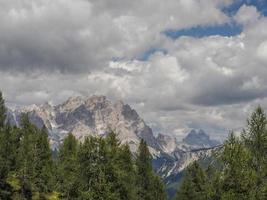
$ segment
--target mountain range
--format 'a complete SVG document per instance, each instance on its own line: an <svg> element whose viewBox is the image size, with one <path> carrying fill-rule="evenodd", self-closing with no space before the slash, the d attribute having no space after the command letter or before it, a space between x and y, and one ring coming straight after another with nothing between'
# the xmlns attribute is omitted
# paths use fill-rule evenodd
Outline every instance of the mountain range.
<svg viewBox="0 0 267 200"><path fill-rule="evenodd" d="M71 132L78 140L83 141L86 136L104 136L113 131L116 133L122 144L129 144L131 151L135 153L141 139L145 140L153 157L153 167L164 179L167 184L172 182L171 180L191 163L196 160L210 156L212 152L220 143L212 139L202 130L198 130L192 129L182 141L178 142L174 136L159 133L156 137L152 130L138 114L138 113L127 104L125 104L121 101L112 102L104 96L93 96L88 98L78 97L73 97L69 99L61 104L55 106L48 103L40 105L32 105L12 110L8 108L8 118L11 124L19 126L20 122L20 117L22 113L28 113L30 121L40 128L44 126L48 129L51 148L56 150L67 135Z"/></svg>

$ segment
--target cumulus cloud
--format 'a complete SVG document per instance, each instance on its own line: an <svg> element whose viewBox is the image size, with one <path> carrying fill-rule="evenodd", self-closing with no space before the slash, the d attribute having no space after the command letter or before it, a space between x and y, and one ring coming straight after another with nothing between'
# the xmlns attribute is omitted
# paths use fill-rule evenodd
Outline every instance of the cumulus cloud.
<svg viewBox="0 0 267 200"><path fill-rule="evenodd" d="M51 101L55 104L61 102L71 96L102 94L113 100L121 99L133 106L156 132L161 132L173 134L180 138L189 128L201 128L207 131L217 138L222 138L226 136L229 129L239 130L244 124L246 115L251 112L254 106L260 104L267 109L267 42L267 18L259 14L254 6L242 6L233 18L224 14L220 9L225 6L231 4L233 0L172 0L165 2L158 0L144 0L138 1L119 0L111 1L101 0L97 1L83 0L55 0L51 1L43 0L32 1L20 0L0 1L0 84L10 106L21 105ZM239 36L225 37L219 35L200 38L186 37L180 37L174 40L165 36L163 31L171 29L181 29L199 26L224 24L233 21L243 25L243 31ZM147 59L142 61L138 58L151 49L163 49L167 52L154 51Z"/></svg>
<svg viewBox="0 0 267 200"><path fill-rule="evenodd" d="M256 7L252 6L249 6L243 5L239 10L235 16L234 18L237 22L242 24L245 25L249 23L253 23L253 22L257 21L257 20L260 16L260 15L257 10Z"/></svg>
<svg viewBox="0 0 267 200"><path fill-rule="evenodd" d="M152 46L158 46L164 37L161 32L166 29L175 28L182 28L200 24L218 24L223 23L228 20L228 17L218 9L219 4L223 4L225 1L205 1L183 0L179 1L173 0L165 2L159 0L155 1L141 1L135 2L127 0L104 1L70 0L56 0L52 1L42 0L33 1L23 0L13 0L9 1L0 1L0 16L1 29L0 38L0 70L7 70L13 69L19 71L32 70L70 72L80 72L89 71L93 69L103 68L113 58L126 58L131 59L141 54ZM197 15L191 15L193 11Z"/></svg>

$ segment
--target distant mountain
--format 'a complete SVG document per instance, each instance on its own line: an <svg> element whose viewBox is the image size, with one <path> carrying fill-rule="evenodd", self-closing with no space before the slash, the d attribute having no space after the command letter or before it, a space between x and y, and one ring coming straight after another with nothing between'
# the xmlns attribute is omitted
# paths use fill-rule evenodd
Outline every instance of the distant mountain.
<svg viewBox="0 0 267 200"><path fill-rule="evenodd" d="M202 129L196 130L197 129L192 129L183 140L184 143L191 146L191 148L195 149L206 148L207 148L219 145L221 143L215 140L210 139L210 136L205 133Z"/></svg>
<svg viewBox="0 0 267 200"><path fill-rule="evenodd" d="M157 141L162 151L168 154L173 152L175 151L177 147L177 143L176 138L171 136L162 134L160 132L157 137Z"/></svg>
<svg viewBox="0 0 267 200"><path fill-rule="evenodd" d="M213 140L202 130L193 130L184 138L182 142L177 142L175 137L164 134L159 134L156 138L151 129L138 114L138 113L127 104L125 104L121 101L112 102L104 96L93 96L88 98L78 97L70 98L61 104L54 106L48 103L40 105L33 105L14 110L8 110L8 119L13 124L19 126L20 122L20 117L22 113L28 113L30 121L40 128L44 126L48 129L51 148L57 149L66 136L71 132L78 140L83 141L86 136L101 136L105 137L110 131L114 131L118 136L122 144L128 143L132 152L136 153L140 140L144 139L148 144L150 151L153 156L153 165L155 170L165 179L166 183L171 183L171 177L174 177L185 169L191 163L196 160L211 156L212 148L220 143Z"/></svg>

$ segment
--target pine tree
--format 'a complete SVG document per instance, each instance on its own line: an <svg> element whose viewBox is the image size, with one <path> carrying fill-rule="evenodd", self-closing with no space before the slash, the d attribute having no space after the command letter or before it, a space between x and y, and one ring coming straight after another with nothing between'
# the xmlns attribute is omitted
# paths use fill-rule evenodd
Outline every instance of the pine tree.
<svg viewBox="0 0 267 200"><path fill-rule="evenodd" d="M138 153L136 160L137 172L137 183L138 189L137 193L138 199L143 200L158 200L165 199L165 195L163 191L163 186L160 180L155 175L152 168L152 157L147 146L146 142L142 139L139 146Z"/></svg>
<svg viewBox="0 0 267 200"><path fill-rule="evenodd" d="M6 114L6 110L4 100L1 91L0 92L0 199L10 199L10 191L11 189L6 180L8 176L8 174L10 170L9 153L10 146L10 129L5 126Z"/></svg>
<svg viewBox="0 0 267 200"><path fill-rule="evenodd" d="M261 107L257 107L250 117L247 122L247 128L243 130L242 138L247 146L251 152L253 156L252 164L253 164L255 168L258 172L262 172L263 168L267 165L267 153L266 155L267 149L267 120L266 115Z"/></svg>
<svg viewBox="0 0 267 200"><path fill-rule="evenodd" d="M119 197L121 200L121 196L124 196L124 192L126 191L123 191L124 187L123 182L122 184L121 176L123 172L119 165L120 161L121 161L119 155L121 150L120 146L120 142L117 137L115 133L113 131L109 133L105 139L106 145L107 156L106 169L106 173L107 181L113 184L111 184L112 189Z"/></svg>
<svg viewBox="0 0 267 200"><path fill-rule="evenodd" d="M13 126L12 127L8 121L5 127L5 132L7 136L8 140L7 144L8 146L8 160L10 171L14 171L18 170L18 157L20 145L21 136L20 129L16 127Z"/></svg>
<svg viewBox="0 0 267 200"><path fill-rule="evenodd" d="M206 199L209 200L220 200L221 194L222 194L221 179L220 181L221 176L220 171L217 170L214 166L210 164L207 168L205 172L206 176L205 187L206 193L205 191Z"/></svg>
<svg viewBox="0 0 267 200"><path fill-rule="evenodd" d="M18 158L19 160L19 178L21 182L22 191L22 195L26 198L28 199L32 198L33 192L35 188L34 187L34 164L33 160L35 157L35 148L37 137L38 131L37 127L31 124L27 114L22 114L21 119L21 137L20 146Z"/></svg>
<svg viewBox="0 0 267 200"><path fill-rule="evenodd" d="M198 162L195 161L187 170L181 186L177 194L177 200L206 200L207 198L206 175L204 171L198 163Z"/></svg>
<svg viewBox="0 0 267 200"><path fill-rule="evenodd" d="M152 199L151 192L151 173L152 169L151 160L152 159L148 148L146 142L142 139L139 146L138 153L136 161L137 170L137 174L138 192L138 199L142 200L148 200Z"/></svg>
<svg viewBox="0 0 267 200"><path fill-rule="evenodd" d="M267 152L267 120L266 115L261 107L257 107L250 117L247 121L247 126L245 130L244 128L242 135L242 139L251 154L251 160L250 165L252 169L250 170L253 170L257 172L256 185L254 192L257 199L263 199L267 198Z"/></svg>
<svg viewBox="0 0 267 200"><path fill-rule="evenodd" d="M223 151L221 157L223 164L223 168L222 175L223 173L222 182L222 199L246 199L253 198L251 192L255 186L255 178L256 172L250 168L250 163L252 158L251 154L248 150L240 140L234 136L234 133L231 133L227 141L225 142Z"/></svg>
<svg viewBox="0 0 267 200"><path fill-rule="evenodd" d="M78 165L77 158L78 146L78 142L74 136L70 133L64 140L64 141L62 145L59 150L58 161L58 184L59 190L61 193L62 198L65 199L69 200L77 198L78 194L78 182L77 178L78 174Z"/></svg>
<svg viewBox="0 0 267 200"><path fill-rule="evenodd" d="M160 177L159 176L154 174L152 178L152 195L153 199L158 200L165 200L166 198L165 188L163 183Z"/></svg>
<svg viewBox="0 0 267 200"><path fill-rule="evenodd" d="M78 153L79 173L79 179L80 191L79 198L85 200L92 200L90 199L99 200L103 199L108 200L118 200L119 198L118 194L113 188L112 182L109 181L111 177L108 177L108 171L107 171L110 167L107 166L108 160L108 156L106 142L101 138L96 138L90 137L85 139L84 143L81 146Z"/></svg>
<svg viewBox="0 0 267 200"><path fill-rule="evenodd" d="M40 193L47 193L51 191L52 189L52 179L53 171L52 173L53 167L52 154L50 148L48 139L48 135L47 131L45 127L44 126L40 132L38 133L35 146L34 153L35 154L34 159L34 182L35 186Z"/></svg>
<svg viewBox="0 0 267 200"><path fill-rule="evenodd" d="M4 100L2 96L2 92L0 90L0 193L2 193L3 187L5 184L5 180L7 176L9 168L8 166L7 159L8 152L7 151L8 146L7 145L7 135L5 132L4 128L4 124L6 116L6 112Z"/></svg>
<svg viewBox="0 0 267 200"><path fill-rule="evenodd" d="M120 199L123 200L135 200L137 199L136 194L137 191L135 183L135 179L136 175L134 167L133 159L132 158L132 154L128 145L127 144L122 146L118 154L118 161L116 165L117 169L117 173L118 179L119 184L117 189L120 195Z"/></svg>
<svg viewBox="0 0 267 200"><path fill-rule="evenodd" d="M0 90L0 129L4 127L5 122L6 118L6 111L5 102L2 95L2 93Z"/></svg>

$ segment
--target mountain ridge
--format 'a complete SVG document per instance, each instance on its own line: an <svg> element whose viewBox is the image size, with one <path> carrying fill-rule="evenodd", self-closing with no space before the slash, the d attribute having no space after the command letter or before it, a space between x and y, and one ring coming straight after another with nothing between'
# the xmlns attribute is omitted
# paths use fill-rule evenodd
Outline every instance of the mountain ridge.
<svg viewBox="0 0 267 200"><path fill-rule="evenodd" d="M97 96L95 95L88 98L80 97L71 97L61 104L53 105L46 103L39 105L32 105L9 111L8 115L9 121L15 125L19 125L20 117L21 113L28 113L30 121L40 128L44 126L48 129L51 148L56 150L65 137L71 132L78 140L83 141L86 136L104 136L111 131L115 131L122 144L129 144L130 148L133 153L137 151L137 148L141 139L145 140L153 157L155 170L164 178L180 172L193 161L199 159L206 153L207 157L211 152L203 150L202 154L194 152L192 150L205 147L212 147L207 145L187 144L188 141L182 142L177 142L176 138L172 136L163 134L159 134L156 138L152 130L131 106L120 101L111 102L104 96ZM209 136L203 131L199 138L205 141L209 141Z"/></svg>

